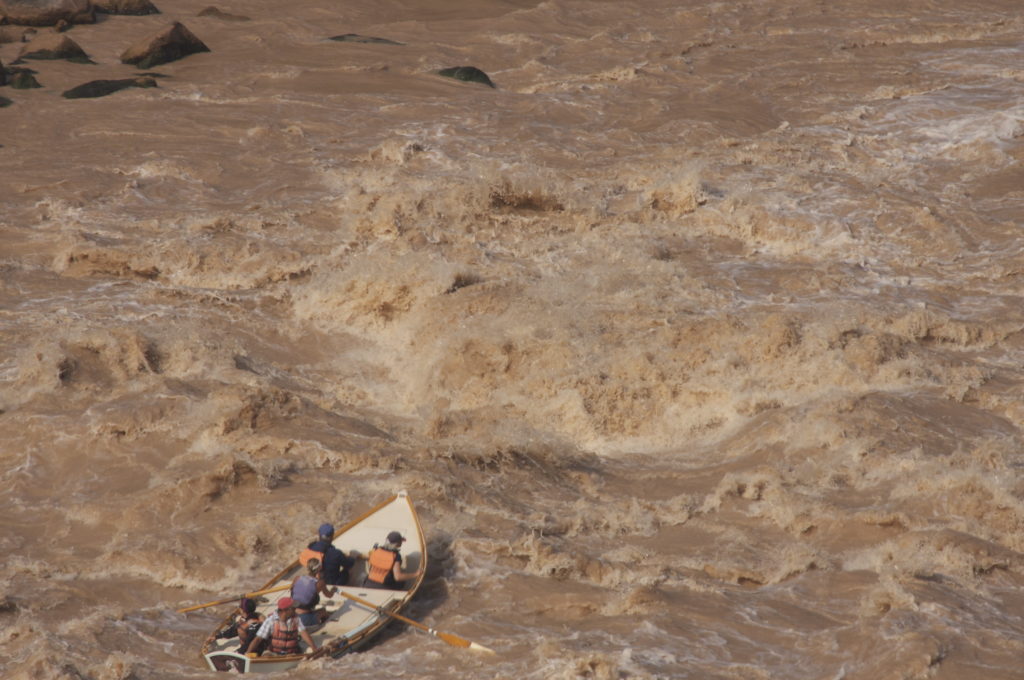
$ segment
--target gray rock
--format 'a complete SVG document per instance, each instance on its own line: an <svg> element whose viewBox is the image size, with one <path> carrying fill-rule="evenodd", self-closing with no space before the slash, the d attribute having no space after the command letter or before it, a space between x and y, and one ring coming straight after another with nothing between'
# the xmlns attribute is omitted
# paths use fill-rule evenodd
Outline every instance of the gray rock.
<svg viewBox="0 0 1024 680"><path fill-rule="evenodd" d="M92 0L97 12L114 15L147 15L161 13L150 0Z"/></svg>
<svg viewBox="0 0 1024 680"><path fill-rule="evenodd" d="M330 37L329 40L341 42L369 43L376 44L399 45L405 45L402 43L383 38L358 35L352 33Z"/></svg>
<svg viewBox="0 0 1024 680"><path fill-rule="evenodd" d="M65 35L57 33L42 33L23 47L15 63L23 59L42 60L51 60L62 59L78 63L94 63L77 43Z"/></svg>
<svg viewBox="0 0 1024 680"><path fill-rule="evenodd" d="M52 26L63 20L70 24L95 23L95 12L91 0L0 0L0 23L4 22L11 24L33 26Z"/></svg>
<svg viewBox="0 0 1024 680"><path fill-rule="evenodd" d="M438 75L468 82L477 82L495 88L495 86L486 73L476 67L470 66L461 66L446 68L438 71Z"/></svg>
<svg viewBox="0 0 1024 680"><path fill-rule="evenodd" d="M209 48L183 25L179 22L175 22L169 26L130 47L120 56L123 63L135 65L142 69L148 69L158 65L174 61L198 52L210 52Z"/></svg>

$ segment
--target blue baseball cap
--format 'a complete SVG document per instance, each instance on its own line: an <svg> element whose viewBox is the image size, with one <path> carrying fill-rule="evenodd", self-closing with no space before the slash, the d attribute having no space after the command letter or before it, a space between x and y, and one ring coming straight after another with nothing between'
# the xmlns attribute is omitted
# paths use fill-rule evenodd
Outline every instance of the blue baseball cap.
<svg viewBox="0 0 1024 680"><path fill-rule="evenodd" d="M319 528L318 533L320 537L333 537L335 530L332 524L328 523L323 523Z"/></svg>

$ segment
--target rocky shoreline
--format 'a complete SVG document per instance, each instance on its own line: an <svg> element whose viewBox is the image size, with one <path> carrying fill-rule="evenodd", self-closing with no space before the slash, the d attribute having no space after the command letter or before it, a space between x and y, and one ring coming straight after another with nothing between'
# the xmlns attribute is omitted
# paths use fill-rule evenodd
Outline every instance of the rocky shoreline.
<svg viewBox="0 0 1024 680"><path fill-rule="evenodd" d="M23 43L21 50L6 68L0 62L0 86L9 86L13 89L46 88L46 69L41 62L61 60L90 66L96 62L68 33L81 25L96 24L97 14L120 15L127 17L152 15L162 13L150 0L0 0L0 44ZM173 20L155 33L144 34L118 57L120 63L146 70L196 54L212 50L181 21ZM84 98L106 96L125 88L157 86L150 74L134 73L131 77L86 80L62 93L65 98ZM487 74L474 66L455 66L434 71L436 75L495 88ZM347 34L324 39L339 42L381 44L401 46L400 42L384 38ZM200 11L196 16L235 22L251 20L247 16L231 13L211 5ZM23 65L27 59L40 65L38 70ZM0 97L0 107L12 104L12 99Z"/></svg>

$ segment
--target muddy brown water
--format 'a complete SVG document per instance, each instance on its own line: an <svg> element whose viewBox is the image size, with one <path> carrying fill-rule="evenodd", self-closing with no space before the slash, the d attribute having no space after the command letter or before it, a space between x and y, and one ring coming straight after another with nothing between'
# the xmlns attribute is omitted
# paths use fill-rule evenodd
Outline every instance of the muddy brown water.
<svg viewBox="0 0 1024 680"><path fill-rule="evenodd" d="M296 669L289 677L509 678L846 678L1019 678L1024 642L1023 411L1024 24L1016 2L626 2L570 1L217 3L245 21L198 15L210 2L163 1L159 16L110 16L68 32L96 64L30 61L42 89L0 91L14 103L0 110L0 551L0 673L11 678L208 678L196 651L223 610L177 615L176 609L260 586L286 563L325 519L340 524L403 488L421 512L432 562L409 616L497 650L485 658L398 626L365 652ZM88 80L129 78L139 71L117 60L126 47L177 19L212 50L155 68L157 89L130 89L99 99L65 100L59 94ZM472 65L488 73L496 88L439 77L438 69ZM330 41L346 32L400 43ZM9 67L22 45L0 44L0 60Z"/></svg>

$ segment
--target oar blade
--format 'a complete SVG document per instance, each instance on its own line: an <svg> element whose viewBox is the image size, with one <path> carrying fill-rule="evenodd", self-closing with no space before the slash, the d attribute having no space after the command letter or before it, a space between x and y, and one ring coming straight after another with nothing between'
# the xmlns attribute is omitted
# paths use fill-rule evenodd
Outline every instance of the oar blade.
<svg viewBox="0 0 1024 680"><path fill-rule="evenodd" d="M470 642L469 649L480 652L489 654L493 654L497 653L494 650L475 642Z"/></svg>
<svg viewBox="0 0 1024 680"><path fill-rule="evenodd" d="M450 645L487 653L496 653L491 649L486 647L478 643L471 641L450 633L446 633L438 631L432 631L434 635L440 638Z"/></svg>
<svg viewBox="0 0 1024 680"><path fill-rule="evenodd" d="M470 641L453 634L438 631L434 631L434 634L448 644L454 646L465 648L470 648L473 643Z"/></svg>

